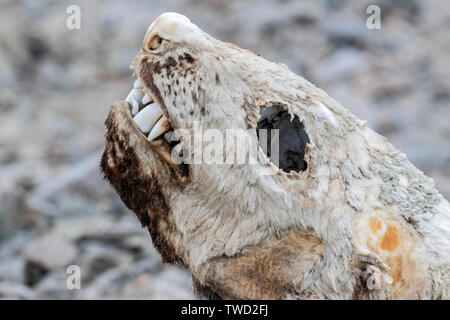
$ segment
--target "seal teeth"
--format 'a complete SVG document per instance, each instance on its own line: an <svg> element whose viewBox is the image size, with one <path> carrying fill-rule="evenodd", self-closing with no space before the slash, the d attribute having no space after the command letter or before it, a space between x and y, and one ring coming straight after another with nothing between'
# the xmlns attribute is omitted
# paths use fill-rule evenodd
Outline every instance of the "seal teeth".
<svg viewBox="0 0 450 320"><path fill-rule="evenodd" d="M138 113L140 106L140 102L141 102L144 95L144 93L142 89L138 89L134 88L135 89L132 89L125 100L132 106L132 114L135 115Z"/></svg>
<svg viewBox="0 0 450 320"><path fill-rule="evenodd" d="M162 110L159 107L159 106L154 103L147 106L140 111L134 118L134 120L141 131L145 133L149 133L163 114Z"/></svg>
<svg viewBox="0 0 450 320"><path fill-rule="evenodd" d="M136 89L142 89L143 87L142 81L138 78L137 79L134 83L133 88Z"/></svg>
<svg viewBox="0 0 450 320"><path fill-rule="evenodd" d="M142 99L142 104L145 105L153 101L152 100L146 93Z"/></svg>
<svg viewBox="0 0 450 320"><path fill-rule="evenodd" d="M134 120L139 130L148 135L148 141L152 141L171 129L170 123L166 117L163 114L162 110L153 100L148 94L144 92L144 87L141 79L138 78L133 84L133 88L125 99L131 106L131 112L134 117Z"/></svg>
<svg viewBox="0 0 450 320"><path fill-rule="evenodd" d="M165 132L169 130L171 128L168 119L163 115L154 126L151 130L149 135L148 136L148 141L151 141L155 139Z"/></svg>

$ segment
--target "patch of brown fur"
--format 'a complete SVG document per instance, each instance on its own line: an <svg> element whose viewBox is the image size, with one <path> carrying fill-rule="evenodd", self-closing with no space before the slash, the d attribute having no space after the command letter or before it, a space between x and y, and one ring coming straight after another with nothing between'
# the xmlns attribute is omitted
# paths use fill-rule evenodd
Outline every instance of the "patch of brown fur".
<svg viewBox="0 0 450 320"><path fill-rule="evenodd" d="M268 245L256 248L249 248L242 254L232 257L226 257L218 258L212 261L212 274L208 277L214 280L206 284L201 284L195 279L197 290L204 293L206 287L208 294L225 299L283 299L290 293L295 294L293 286L295 279L300 275L307 273L322 256L325 246L321 240L313 235L302 232L292 232L283 238Z"/></svg>
<svg viewBox="0 0 450 320"><path fill-rule="evenodd" d="M352 264L356 275L354 289L352 299L359 300L370 300L374 299L379 300L391 299L391 293L390 286L388 282L387 272L389 267L378 257L370 253L366 253L362 254L356 251L352 259Z"/></svg>
<svg viewBox="0 0 450 320"><path fill-rule="evenodd" d="M195 291L198 296L203 297L210 300L221 300L222 298L215 292L213 290L210 286L204 285L203 285L193 276L192 278L194 286Z"/></svg>
<svg viewBox="0 0 450 320"><path fill-rule="evenodd" d="M170 220L171 211L161 191L157 178L150 172L143 170L144 166L139 156L139 152L133 144L129 134L134 130L131 118L131 116L123 113L129 112L129 105L123 102L117 106L113 106L105 123L107 128L105 136L106 138L106 146L101 160L100 167L105 177L116 190L124 204L132 211L136 214L143 226L148 228L155 247L161 255L163 260L168 263L173 263L179 260L172 245L167 240L166 236L161 230L162 224L166 228L171 228L172 224Z"/></svg>
<svg viewBox="0 0 450 320"><path fill-rule="evenodd" d="M165 113L166 117L168 117L163 98L159 89L156 85L154 80L154 76L161 73L161 67L159 62L152 62L151 59L145 58L141 61L140 75L139 73L140 78L144 81L145 86L150 89L154 97L158 101L156 101Z"/></svg>

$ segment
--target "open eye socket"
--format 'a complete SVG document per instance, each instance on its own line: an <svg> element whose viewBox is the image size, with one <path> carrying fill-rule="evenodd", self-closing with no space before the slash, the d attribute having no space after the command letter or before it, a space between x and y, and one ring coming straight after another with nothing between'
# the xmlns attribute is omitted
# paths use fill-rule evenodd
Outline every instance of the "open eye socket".
<svg viewBox="0 0 450 320"><path fill-rule="evenodd" d="M306 146L310 141L303 124L296 115L291 122L291 115L286 111L282 110L277 106L272 106L265 109L261 112L260 118L257 124L257 132L259 143L268 158L271 158L272 153L277 153L271 148L276 146L272 144L277 142L272 140L272 135L271 130L278 129L278 155L279 159L277 164L280 169L288 173L291 171L299 172L307 170L307 163L304 159L306 151ZM266 129L268 133L262 136L259 133L259 129ZM267 141L262 141L263 138Z"/></svg>
<svg viewBox="0 0 450 320"><path fill-rule="evenodd" d="M148 50L154 50L158 49L161 45L163 40L159 35L156 34L152 36L151 40L144 43L144 48Z"/></svg>

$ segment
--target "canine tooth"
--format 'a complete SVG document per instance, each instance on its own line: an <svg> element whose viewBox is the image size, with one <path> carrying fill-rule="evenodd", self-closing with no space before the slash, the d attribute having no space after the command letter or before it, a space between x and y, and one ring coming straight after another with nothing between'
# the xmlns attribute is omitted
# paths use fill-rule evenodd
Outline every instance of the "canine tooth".
<svg viewBox="0 0 450 320"><path fill-rule="evenodd" d="M151 102L151 99L146 93L142 99L142 104L145 105L150 102Z"/></svg>
<svg viewBox="0 0 450 320"><path fill-rule="evenodd" d="M148 141L151 141L158 137L165 132L170 129L170 124L166 117L164 116L162 116L155 125L148 136Z"/></svg>
<svg viewBox="0 0 450 320"><path fill-rule="evenodd" d="M138 89L142 89L143 87L142 81L138 78L137 79L134 83L133 88Z"/></svg>
<svg viewBox="0 0 450 320"><path fill-rule="evenodd" d="M138 127L142 132L146 133L150 132L153 127L158 120L162 115L163 114L161 109L156 104L152 104L148 106L147 106L138 113L134 118L135 121Z"/></svg>

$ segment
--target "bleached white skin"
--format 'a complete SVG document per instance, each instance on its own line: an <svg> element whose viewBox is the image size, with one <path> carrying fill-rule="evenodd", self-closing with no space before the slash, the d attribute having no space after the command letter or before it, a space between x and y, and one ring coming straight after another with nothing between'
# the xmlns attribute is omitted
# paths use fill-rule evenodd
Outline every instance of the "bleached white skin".
<svg viewBox="0 0 450 320"><path fill-rule="evenodd" d="M144 42L151 39L156 34L165 39L169 39L175 43L183 43L203 48L207 48L211 46L211 44L206 38L203 32L196 25L192 24L188 18L175 12L167 12L158 17L149 27L145 36Z"/></svg>
<svg viewBox="0 0 450 320"><path fill-rule="evenodd" d="M185 17L175 13L162 14L149 28L143 44L156 34L165 40L156 52L162 56L179 56L188 51L198 62L195 81L190 74L185 78L180 77L176 95L163 95L164 107L173 128L192 128L195 121L201 121L203 129L216 128L223 132L230 128L246 129L249 122L254 128L260 109L273 104L279 105L300 118L311 141L305 157L309 167L306 172L289 174L282 172L275 174L277 168L258 165L191 165L190 181L183 190L174 188L163 174L159 174L158 179L171 209L176 230L168 232L168 237L200 282L207 281L211 265L218 256L233 256L249 247L267 243L293 229L312 231L326 243L326 249L321 260L307 274L297 274L296 293L285 298L302 298L302 292L313 292L316 298L351 298L361 271L355 270L354 261L370 260L374 282L366 287L374 292L371 298L450 298L450 211L449 204L434 187L434 182L413 166L402 153L323 91L281 65L267 61L248 51L217 40L202 31ZM168 80L154 74L154 80L160 91L167 87ZM141 68L139 54L133 67L137 71ZM144 87L147 94L155 100L154 93ZM253 144L257 144L256 133L250 137ZM208 112L201 114L200 106ZM193 91L197 99L196 103L192 96Z"/></svg>

